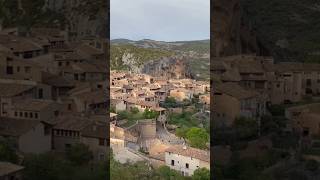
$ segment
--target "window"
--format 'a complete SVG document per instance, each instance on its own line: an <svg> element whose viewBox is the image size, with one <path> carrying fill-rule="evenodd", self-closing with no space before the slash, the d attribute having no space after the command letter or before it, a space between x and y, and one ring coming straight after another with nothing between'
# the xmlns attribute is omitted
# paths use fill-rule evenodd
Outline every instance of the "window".
<svg viewBox="0 0 320 180"><path fill-rule="evenodd" d="M71 104L68 104L68 110L72 110L72 108Z"/></svg>
<svg viewBox="0 0 320 180"><path fill-rule="evenodd" d="M174 160L171 160L171 166L174 166Z"/></svg>
<svg viewBox="0 0 320 180"><path fill-rule="evenodd" d="M35 118L38 119L38 113L35 113Z"/></svg>
<svg viewBox="0 0 320 180"><path fill-rule="evenodd" d="M188 169L189 169L189 164L187 162L185 167Z"/></svg>
<svg viewBox="0 0 320 180"><path fill-rule="evenodd" d="M24 118L25 116L27 119L28 115L28 112L25 112L24 114Z"/></svg>
<svg viewBox="0 0 320 180"><path fill-rule="evenodd" d="M21 113L20 111L19 116L22 117L23 115L22 111Z"/></svg>
<svg viewBox="0 0 320 180"><path fill-rule="evenodd" d="M74 74L74 80L79 80L79 75L78 74Z"/></svg>
<svg viewBox="0 0 320 180"><path fill-rule="evenodd" d="M6 103L2 103L2 109L1 107L2 113L3 114L7 114L6 107L8 104Z"/></svg>
<svg viewBox="0 0 320 180"><path fill-rule="evenodd" d="M307 83L306 81L307 86L311 86L312 82L311 84L311 79L307 79Z"/></svg>
<svg viewBox="0 0 320 180"><path fill-rule="evenodd" d="M56 117L59 116L59 111L54 111L54 114Z"/></svg>
<svg viewBox="0 0 320 180"><path fill-rule="evenodd" d="M62 62L59 62L58 65L60 68L62 66Z"/></svg>
<svg viewBox="0 0 320 180"><path fill-rule="evenodd" d="M66 62L66 65L69 66L70 64L70 62Z"/></svg>
<svg viewBox="0 0 320 180"><path fill-rule="evenodd" d="M102 46L101 43L97 42L96 44L96 48L99 49L101 49Z"/></svg>
<svg viewBox="0 0 320 180"><path fill-rule="evenodd" d="M7 66L6 73L12 75L13 73L13 67L11 66Z"/></svg>
<svg viewBox="0 0 320 180"><path fill-rule="evenodd" d="M104 146L105 144L105 140L103 139L99 139L99 144L100 146Z"/></svg>
<svg viewBox="0 0 320 180"><path fill-rule="evenodd" d="M38 91L39 100L40 99L44 98L43 97L43 89L40 88Z"/></svg>
<svg viewBox="0 0 320 180"><path fill-rule="evenodd" d="M56 135L60 135L60 130L56 130Z"/></svg>
<svg viewBox="0 0 320 180"><path fill-rule="evenodd" d="M25 66L25 73L30 73L31 69L31 67L27 66Z"/></svg>
<svg viewBox="0 0 320 180"><path fill-rule="evenodd" d="M105 155L104 154L100 154L99 156L99 160L105 160Z"/></svg>
<svg viewBox="0 0 320 180"><path fill-rule="evenodd" d="M20 72L20 68L21 67L17 66L17 72Z"/></svg>
<svg viewBox="0 0 320 180"><path fill-rule="evenodd" d="M18 116L18 112L14 111L16 112L14 114L16 118Z"/></svg>
<svg viewBox="0 0 320 180"><path fill-rule="evenodd" d="M30 119L31 118L33 118L33 113L31 111L29 114Z"/></svg>
<svg viewBox="0 0 320 180"><path fill-rule="evenodd" d="M46 135L50 135L51 133L51 128L50 127L46 125L44 129L44 134Z"/></svg>

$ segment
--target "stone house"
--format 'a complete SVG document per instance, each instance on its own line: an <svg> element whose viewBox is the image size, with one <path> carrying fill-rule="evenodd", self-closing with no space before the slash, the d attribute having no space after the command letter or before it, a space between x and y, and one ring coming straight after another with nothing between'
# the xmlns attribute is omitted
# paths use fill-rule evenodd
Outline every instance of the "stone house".
<svg viewBox="0 0 320 180"><path fill-rule="evenodd" d="M107 152L108 147L107 144L107 138L110 136L106 133L108 133L107 124L106 122L98 121L94 121L88 126L81 130L81 143L82 143L88 146L89 148L93 153L93 159L96 161L102 161L106 160L108 155Z"/></svg>
<svg viewBox="0 0 320 180"><path fill-rule="evenodd" d="M199 168L205 168L210 169L210 152L207 151L194 148L181 145L175 145L170 147L165 150L165 164L172 169L179 171L182 175L187 176L192 176L195 170Z"/></svg>
<svg viewBox="0 0 320 180"><path fill-rule="evenodd" d="M130 111L131 109L136 108L141 112L143 112L147 109L150 109L159 107L159 104L157 102L153 102L141 100L139 100L135 98L128 98L125 100L126 106L126 110Z"/></svg>
<svg viewBox="0 0 320 180"><path fill-rule="evenodd" d="M52 125L39 120L24 119L20 119L0 117L0 136L14 140L16 148L21 152L26 153L43 153L51 151L51 143L52 137L51 135Z"/></svg>
<svg viewBox="0 0 320 180"><path fill-rule="evenodd" d="M0 162L0 180L22 180L23 178L23 172L24 168L25 167L21 166L8 162Z"/></svg>
<svg viewBox="0 0 320 180"><path fill-rule="evenodd" d="M44 48L40 45L35 42L34 42L29 39L16 36L12 35L0 35L0 44L10 50L14 55L23 59L28 59L44 54Z"/></svg>
<svg viewBox="0 0 320 180"><path fill-rule="evenodd" d="M193 93L189 90L187 90L183 88L176 88L178 89L174 89L170 90L169 96L174 98L178 101L182 101L186 99L187 100L191 100L193 96Z"/></svg>
<svg viewBox="0 0 320 180"><path fill-rule="evenodd" d="M30 61L26 61L17 57L15 57L12 55L8 53L0 53L0 75L2 78L6 77L11 79L30 80L38 82L41 82L42 80L41 67L37 65L37 64Z"/></svg>
<svg viewBox="0 0 320 180"><path fill-rule="evenodd" d="M94 160L105 160L107 151L107 140L108 136L107 131L107 126L106 122L98 121L94 120L89 117L85 117L69 114L64 116L60 116L56 124L53 128L53 150L59 152L63 152L69 148L73 145L80 143L86 144L93 153Z"/></svg>
<svg viewBox="0 0 320 180"><path fill-rule="evenodd" d="M1 110L0 116L8 116L9 114L10 108L12 107L13 101L20 100L18 99L36 98L37 96L37 91L36 84L34 83L26 82L22 81L21 83L17 83L14 81L8 80L4 80L0 82L0 112Z"/></svg>
<svg viewBox="0 0 320 180"><path fill-rule="evenodd" d="M94 90L86 91L81 93L75 94L71 94L71 98L72 98L76 106L76 111L79 112L93 112L95 113L105 111L105 109L109 107L111 105L107 104L106 93L104 90L99 90L101 89L96 90L92 89Z"/></svg>
<svg viewBox="0 0 320 180"><path fill-rule="evenodd" d="M32 99L20 99L22 100L18 100L14 101L11 107L8 112L8 116L7 117L19 119L20 119L41 120L47 122L51 122L52 120L60 115L62 106L58 103L54 101L50 100Z"/></svg>
<svg viewBox="0 0 320 180"><path fill-rule="evenodd" d="M97 65L85 62L81 63L71 64L70 65L69 67L61 67L62 75L63 76L69 80L71 80L83 82L92 82L102 81L106 80L107 73L106 69L97 66Z"/></svg>
<svg viewBox="0 0 320 180"><path fill-rule="evenodd" d="M237 117L241 117L252 118L257 120L266 113L266 102L260 99L258 93L254 91L250 91L243 88L235 83L222 83L224 84L217 85L214 91L214 102L213 106L214 110L213 115L214 121L217 126L230 126Z"/></svg>
<svg viewBox="0 0 320 180"><path fill-rule="evenodd" d="M318 103L313 103L315 104L310 104L298 106L291 107L286 109L285 114L286 118L290 120L289 126L290 128L290 125L293 130L293 131L298 132L301 136L306 137L312 137L316 136L316 137L320 136L320 114L319 110L320 108L320 104Z"/></svg>
<svg viewBox="0 0 320 180"><path fill-rule="evenodd" d="M110 101L111 105L111 107L114 107L117 113L118 112L125 111L126 109L126 105L124 100L115 99L111 99Z"/></svg>

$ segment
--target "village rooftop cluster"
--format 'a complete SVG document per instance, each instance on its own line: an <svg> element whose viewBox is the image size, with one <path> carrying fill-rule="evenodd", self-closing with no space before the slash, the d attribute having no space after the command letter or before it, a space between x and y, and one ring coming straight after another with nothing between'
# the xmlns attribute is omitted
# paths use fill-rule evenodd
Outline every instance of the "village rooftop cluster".
<svg viewBox="0 0 320 180"><path fill-rule="evenodd" d="M93 161L104 161L107 157L107 140L108 134L106 112L108 106L106 96L106 83L107 73L106 50L107 44L105 39L93 37L89 37L74 41L69 40L65 32L52 28L33 28L28 36L21 36L16 28L0 31L0 137L14 142L16 149L22 160L25 154L31 153L36 154L48 152L58 153L63 152L75 144L81 143L87 145L93 153ZM17 172L21 172L21 166L10 165L10 172L2 172L1 177L19 177L19 173L15 175L14 167L17 167ZM0 165L5 166L6 162Z"/></svg>
<svg viewBox="0 0 320 180"><path fill-rule="evenodd" d="M154 167L165 165L177 171L186 176L191 176L196 169L201 168L205 168L210 169L210 162L209 143L206 150L198 149L189 146L187 142L182 138L177 137L173 132L168 130L170 126L168 122L168 114L175 112L180 113L188 108L175 107L167 108L163 105L169 98L174 99L177 103L181 103L191 101L194 95L199 95L199 103L203 105L200 113L207 114L208 117L210 113L210 87L209 82L200 81L196 81L192 79L181 79L169 78L166 76L153 76L146 74L141 74L119 71L112 71L110 77L110 93L112 113L110 115L111 120L110 125L110 143L117 160L124 163L128 160L132 162L141 161L146 161ZM157 114L150 119L140 118L132 121L128 120L130 117L122 118L121 113L136 111L135 114L150 112Z"/></svg>

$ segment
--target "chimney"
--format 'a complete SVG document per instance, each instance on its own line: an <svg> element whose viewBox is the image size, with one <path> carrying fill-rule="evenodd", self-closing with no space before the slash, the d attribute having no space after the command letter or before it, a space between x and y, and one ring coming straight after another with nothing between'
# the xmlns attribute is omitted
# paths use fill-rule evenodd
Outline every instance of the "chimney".
<svg viewBox="0 0 320 180"><path fill-rule="evenodd" d="M183 143L183 149L186 150L187 148L186 143L185 145L185 140Z"/></svg>

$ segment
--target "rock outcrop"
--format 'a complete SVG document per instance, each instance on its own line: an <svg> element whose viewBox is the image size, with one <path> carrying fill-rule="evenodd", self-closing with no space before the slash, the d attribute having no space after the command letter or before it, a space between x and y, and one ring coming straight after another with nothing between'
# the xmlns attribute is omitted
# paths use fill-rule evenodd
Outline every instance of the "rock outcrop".
<svg viewBox="0 0 320 180"><path fill-rule="evenodd" d="M188 63L185 62L187 61L182 59L184 58L173 57L169 57L171 58L163 58L145 63L141 71L142 73L149 74L153 76L163 77L170 78L175 78L179 79L184 78L192 78L191 72Z"/></svg>
<svg viewBox="0 0 320 180"><path fill-rule="evenodd" d="M80 0L76 1L68 0L70 1L56 0L47 0L46 4L48 8L55 11L63 14L66 20L66 31L68 32L70 40L76 40L80 38L91 36L107 37L108 18L109 14L107 10L108 9L107 5L108 1L100 0L93 1L89 0Z"/></svg>
<svg viewBox="0 0 320 180"><path fill-rule="evenodd" d="M215 0L215 2L211 4L211 10L212 14L211 23L211 47L213 48L211 52L213 56L227 56L240 54L255 53L258 55L267 55L270 53L260 44L255 32L251 29L249 24L244 21L240 0Z"/></svg>

